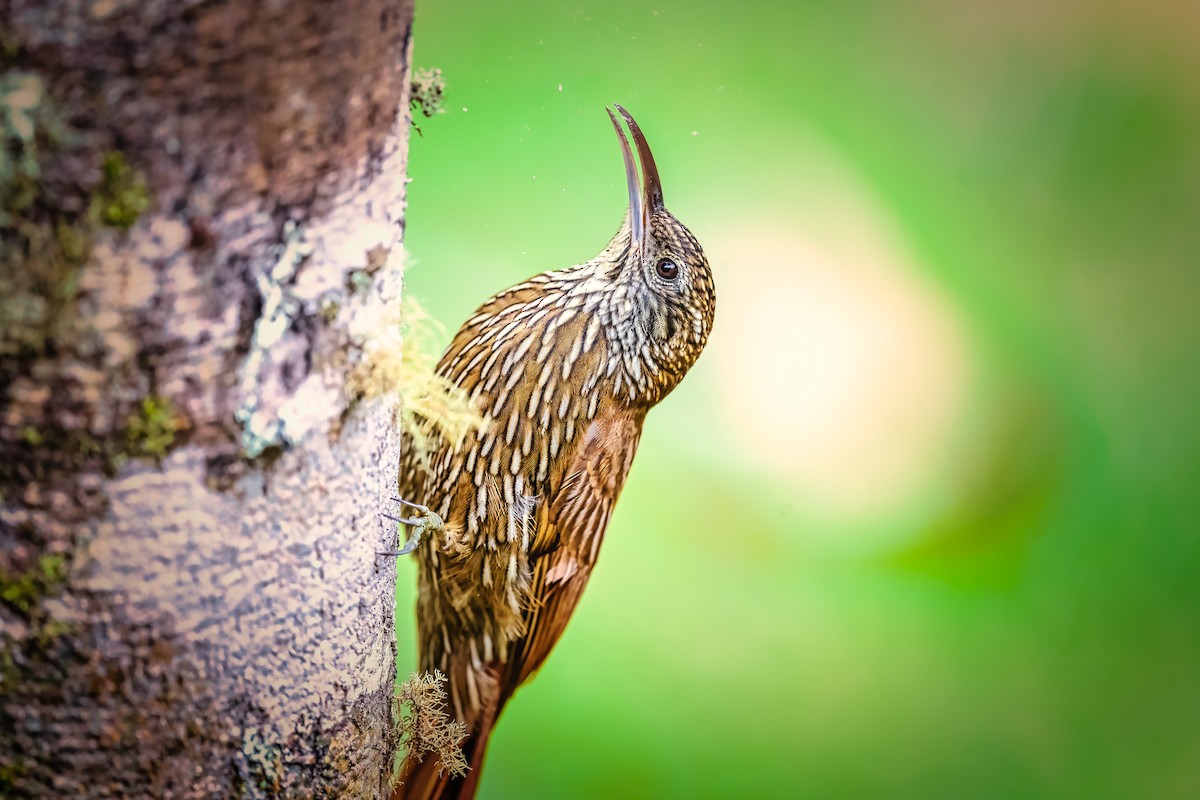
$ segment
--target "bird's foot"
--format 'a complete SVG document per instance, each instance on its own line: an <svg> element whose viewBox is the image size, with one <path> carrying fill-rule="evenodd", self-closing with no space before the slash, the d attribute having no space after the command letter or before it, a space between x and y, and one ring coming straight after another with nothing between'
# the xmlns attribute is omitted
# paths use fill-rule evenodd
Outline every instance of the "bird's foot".
<svg viewBox="0 0 1200 800"><path fill-rule="evenodd" d="M408 538L403 547L397 551L380 552L379 555L390 556L402 556L413 552L419 545L422 538L427 531L445 533L445 526L441 518L424 505L413 503L395 496L393 500L412 509L416 514L412 517L396 517L382 512L382 516L399 524L410 526L411 530Z"/></svg>

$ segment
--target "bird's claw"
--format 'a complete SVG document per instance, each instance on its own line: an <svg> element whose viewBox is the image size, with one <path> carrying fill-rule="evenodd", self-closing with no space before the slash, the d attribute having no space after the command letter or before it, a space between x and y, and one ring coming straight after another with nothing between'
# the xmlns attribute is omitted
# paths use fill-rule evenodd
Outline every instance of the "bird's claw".
<svg viewBox="0 0 1200 800"><path fill-rule="evenodd" d="M428 507L420 504L411 502L397 496L392 498L392 500L408 507L412 508L423 515L429 515L431 513Z"/></svg>
<svg viewBox="0 0 1200 800"><path fill-rule="evenodd" d="M401 550L380 552L377 555L398 557L414 552L419 545L422 537L427 529L444 530L444 525L440 517L423 505L410 502L395 496L393 500L416 511L418 515L412 518L398 517L385 513L380 513L383 517L399 524L410 526L411 530L408 538Z"/></svg>

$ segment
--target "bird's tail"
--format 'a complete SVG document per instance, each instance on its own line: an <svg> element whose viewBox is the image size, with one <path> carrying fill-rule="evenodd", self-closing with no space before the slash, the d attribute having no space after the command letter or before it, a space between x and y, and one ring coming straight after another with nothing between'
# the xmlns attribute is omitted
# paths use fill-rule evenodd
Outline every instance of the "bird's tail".
<svg viewBox="0 0 1200 800"><path fill-rule="evenodd" d="M467 771L462 776L455 776L443 771L442 762L436 753L429 753L419 762L410 764L393 791L392 800L470 800L477 793L487 743L500 710L483 713L474 733L469 734L461 745L463 756L468 766Z"/></svg>

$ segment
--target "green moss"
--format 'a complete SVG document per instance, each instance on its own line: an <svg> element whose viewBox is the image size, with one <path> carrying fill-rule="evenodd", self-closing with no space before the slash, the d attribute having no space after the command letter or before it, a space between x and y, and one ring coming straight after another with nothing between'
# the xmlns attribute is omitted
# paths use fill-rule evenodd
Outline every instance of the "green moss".
<svg viewBox="0 0 1200 800"><path fill-rule="evenodd" d="M420 110L425 117L430 117L443 112L446 83L439 68L431 69L417 69L413 75L411 83L411 105Z"/></svg>
<svg viewBox="0 0 1200 800"><path fill-rule="evenodd" d="M20 779L26 774L26 769L22 762L13 759L0 763L0 796L8 796L8 793L16 789Z"/></svg>
<svg viewBox="0 0 1200 800"><path fill-rule="evenodd" d="M127 231L149 207L152 199L144 177L133 168L123 153L111 150L98 154L87 149L88 139L70 127L50 93L48 85L38 74L11 68L0 73L0 349L0 372L13 372L15 362L42 355L53 343L70 343L78 329L78 316L72 313L81 269L89 259L94 239L106 229Z"/></svg>
<svg viewBox="0 0 1200 800"><path fill-rule="evenodd" d="M66 263L73 267L79 267L86 263L91 247L91 238L90 233L84 226L77 224L69 224L60 220L55 227L57 249ZM75 288L75 282L68 285L64 282L63 288L73 297ZM77 277L78 271L74 270L71 274Z"/></svg>
<svg viewBox="0 0 1200 800"><path fill-rule="evenodd" d="M0 570L0 600L27 617L34 615L41 603L42 599L49 595L57 594L61 590L66 578L67 570L66 558L60 555L47 554L40 557L32 568L22 573L11 574Z"/></svg>
<svg viewBox="0 0 1200 800"><path fill-rule="evenodd" d="M160 460L178 445L190 425L189 419L169 400L156 394L140 400L127 415L121 427L98 436L84 430L67 430L54 425L26 425L18 429L15 437L24 451L23 467L16 469L15 462L0 460L0 487L15 487L18 493L28 480L23 470L31 470L43 476L72 474L87 470L99 470L109 476L115 475L129 459Z"/></svg>
<svg viewBox="0 0 1200 800"><path fill-rule="evenodd" d="M123 154L117 151L109 151L104 154L102 161L102 180L94 191L90 215L98 224L124 231L130 229L150 203L150 194L143 177L130 166Z"/></svg>
<svg viewBox="0 0 1200 800"><path fill-rule="evenodd" d="M45 179L65 152L77 148L82 140L65 125L40 76L12 69L0 75L0 194L0 318L5 322L0 330L0 358L31 352L39 353L65 330L71 317L67 308L76 296L79 268L87 261L91 245L91 224L78 212L79 198L67 189L48 190Z"/></svg>
<svg viewBox="0 0 1200 800"><path fill-rule="evenodd" d="M180 415L174 405L169 399L153 395L143 399L133 414L128 419L125 435L128 454L137 457L162 458L175 443L182 424Z"/></svg>
<svg viewBox="0 0 1200 800"><path fill-rule="evenodd" d="M16 70L10 70L0 75L0 143L5 157L0 159L0 229L16 227L22 213L32 208L39 197L44 158L49 154L59 150L70 137L58 111L48 95L41 79L37 75Z"/></svg>

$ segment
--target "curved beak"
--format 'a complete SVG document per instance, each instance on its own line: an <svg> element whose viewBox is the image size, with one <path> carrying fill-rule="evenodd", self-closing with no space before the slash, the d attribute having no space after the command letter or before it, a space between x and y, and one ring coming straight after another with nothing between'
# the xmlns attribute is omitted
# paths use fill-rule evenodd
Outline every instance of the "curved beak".
<svg viewBox="0 0 1200 800"><path fill-rule="evenodd" d="M630 215L632 230L631 246L641 248L652 213L664 209L662 188L657 168L648 144L636 122L626 109L618 104L613 104L627 124L641 163L642 181L641 192L638 186L638 174L629 143L621 126L611 110L606 109L619 138L625 168L630 204Z"/></svg>

